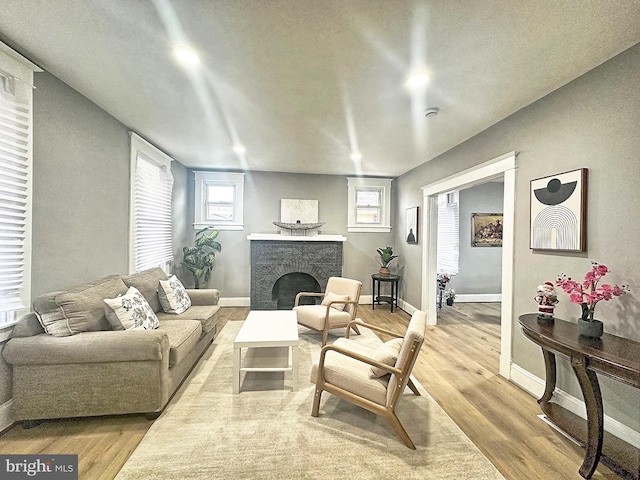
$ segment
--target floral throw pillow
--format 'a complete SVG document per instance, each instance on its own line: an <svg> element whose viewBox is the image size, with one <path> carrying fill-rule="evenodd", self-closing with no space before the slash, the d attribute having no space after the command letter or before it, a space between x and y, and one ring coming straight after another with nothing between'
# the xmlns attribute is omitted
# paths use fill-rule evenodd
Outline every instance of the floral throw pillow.
<svg viewBox="0 0 640 480"><path fill-rule="evenodd" d="M158 293L158 298L165 313L180 314L187 310L191 305L191 301L183 285L175 275L172 275L168 280L159 282Z"/></svg>
<svg viewBox="0 0 640 480"><path fill-rule="evenodd" d="M105 299L105 314L113 330L154 329L158 328L159 324L159 320L150 306L142 294L134 287L129 287L127 293L112 299Z"/></svg>

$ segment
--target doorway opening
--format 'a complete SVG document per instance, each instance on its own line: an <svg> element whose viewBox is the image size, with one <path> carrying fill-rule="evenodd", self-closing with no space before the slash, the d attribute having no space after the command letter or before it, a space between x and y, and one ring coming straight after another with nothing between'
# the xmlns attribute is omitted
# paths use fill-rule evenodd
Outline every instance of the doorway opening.
<svg viewBox="0 0 640 480"><path fill-rule="evenodd" d="M427 312L430 325L437 323L437 195L453 190L466 188L502 177L504 178L503 210L502 280L500 360L499 374L506 378L510 379L511 359L511 347L513 304L513 263L514 241L515 189L516 152L511 152L423 187L423 220L425 240L423 247L422 283L425 287L422 293L421 308Z"/></svg>

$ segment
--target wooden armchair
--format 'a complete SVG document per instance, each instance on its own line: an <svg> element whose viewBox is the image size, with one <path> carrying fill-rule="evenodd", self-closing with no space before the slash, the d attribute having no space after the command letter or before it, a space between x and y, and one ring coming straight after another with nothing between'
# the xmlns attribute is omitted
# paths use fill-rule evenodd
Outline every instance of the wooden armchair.
<svg viewBox="0 0 640 480"><path fill-rule="evenodd" d="M327 286L324 293L308 292L301 292L296 295L294 306L297 316L298 323L312 329L322 332L323 336L322 345L326 344L329 330L335 328L344 328L355 319L359 300L362 288L362 283L356 280L340 277L332 277L328 279ZM299 305L301 297L323 297L322 305ZM359 333L357 326L353 325L354 332Z"/></svg>
<svg viewBox="0 0 640 480"><path fill-rule="evenodd" d="M357 320L349 323L345 339L341 338L332 344L323 347L318 361L312 366L311 379L316 385L312 414L316 418L319 414L319 409L322 391L326 391L379 415L383 416L394 431L410 449L415 449L415 445L401 423L395 412L398 403L407 385L417 395L421 395L409 377L423 343L426 327L426 312L416 311L412 316L404 337ZM350 328L358 325L402 339L386 342L376 349L349 339ZM393 361L393 355L386 355L396 347L397 360Z"/></svg>

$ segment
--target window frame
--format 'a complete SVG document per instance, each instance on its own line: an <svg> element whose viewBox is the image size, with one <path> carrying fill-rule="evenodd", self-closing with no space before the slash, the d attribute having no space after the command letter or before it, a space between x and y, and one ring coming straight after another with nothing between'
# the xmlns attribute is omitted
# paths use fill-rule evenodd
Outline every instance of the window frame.
<svg viewBox="0 0 640 480"><path fill-rule="evenodd" d="M11 109L8 110L8 128L4 135L15 138L16 147L24 152L21 156L24 161L22 165L22 173L15 177L15 188L10 188L6 191L9 197L19 191L23 199L19 206L25 210L22 216L22 223L18 224L21 234L19 263L17 267L20 284L16 301L4 303L0 312L0 341L4 341L19 317L30 310L31 300L32 235L33 207L33 142L34 138L33 123L34 110L33 105L33 87L34 72L43 72L39 67L0 41L0 86L3 90L2 94L9 101L21 104L20 115L27 116L22 122L11 122ZM8 158L11 158L10 146ZM9 179L8 186L13 182Z"/></svg>
<svg viewBox="0 0 640 480"><path fill-rule="evenodd" d="M129 273L134 273L137 271L136 262L136 177L138 160L139 156L149 163L152 163L167 170L173 185L173 176L171 172L171 163L173 159L153 145L139 136L134 132L130 132L131 143L130 160L131 169L130 172L130 224L129 235L130 239L129 252ZM157 265L149 265L148 268L155 266L161 266L168 274L173 258L173 248L172 227L170 233L172 246L170 258L163 262ZM170 203L172 210L173 198L172 187ZM172 223L172 211L170 213L171 225Z"/></svg>
<svg viewBox="0 0 640 480"><path fill-rule="evenodd" d="M217 230L233 230L240 231L244 229L243 215L244 209L244 183L245 173L204 171L194 171L194 180L195 184L194 199L194 229L197 230L207 227L215 228ZM230 186L234 188L233 213L233 221L211 221L206 218L207 208L210 202L207 201L207 191L209 186Z"/></svg>
<svg viewBox="0 0 640 480"><path fill-rule="evenodd" d="M392 179L384 178L347 177L348 185L348 218L347 231L357 233L357 232L368 233L387 233L391 231L391 189ZM366 223L357 221L358 216L357 212L358 208L373 208L362 205L358 205L357 199L359 191L364 191L369 192L374 191L379 192L379 203L378 207L380 212L378 223Z"/></svg>

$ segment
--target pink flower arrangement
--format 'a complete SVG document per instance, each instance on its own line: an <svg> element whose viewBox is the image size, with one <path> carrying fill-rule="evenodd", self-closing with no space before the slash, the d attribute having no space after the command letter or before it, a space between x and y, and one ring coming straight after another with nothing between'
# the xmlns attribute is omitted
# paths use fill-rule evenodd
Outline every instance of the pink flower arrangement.
<svg viewBox="0 0 640 480"><path fill-rule="evenodd" d="M624 285L619 286L616 284L599 283L602 279L609 271L607 266L592 261L592 268L586 272L583 282L578 282L563 274L559 275L556 285L560 286L565 293L569 294L570 302L582 305L582 320L587 321L593 321L593 318L596 304L602 300L607 301L624 294L629 291L628 285Z"/></svg>

